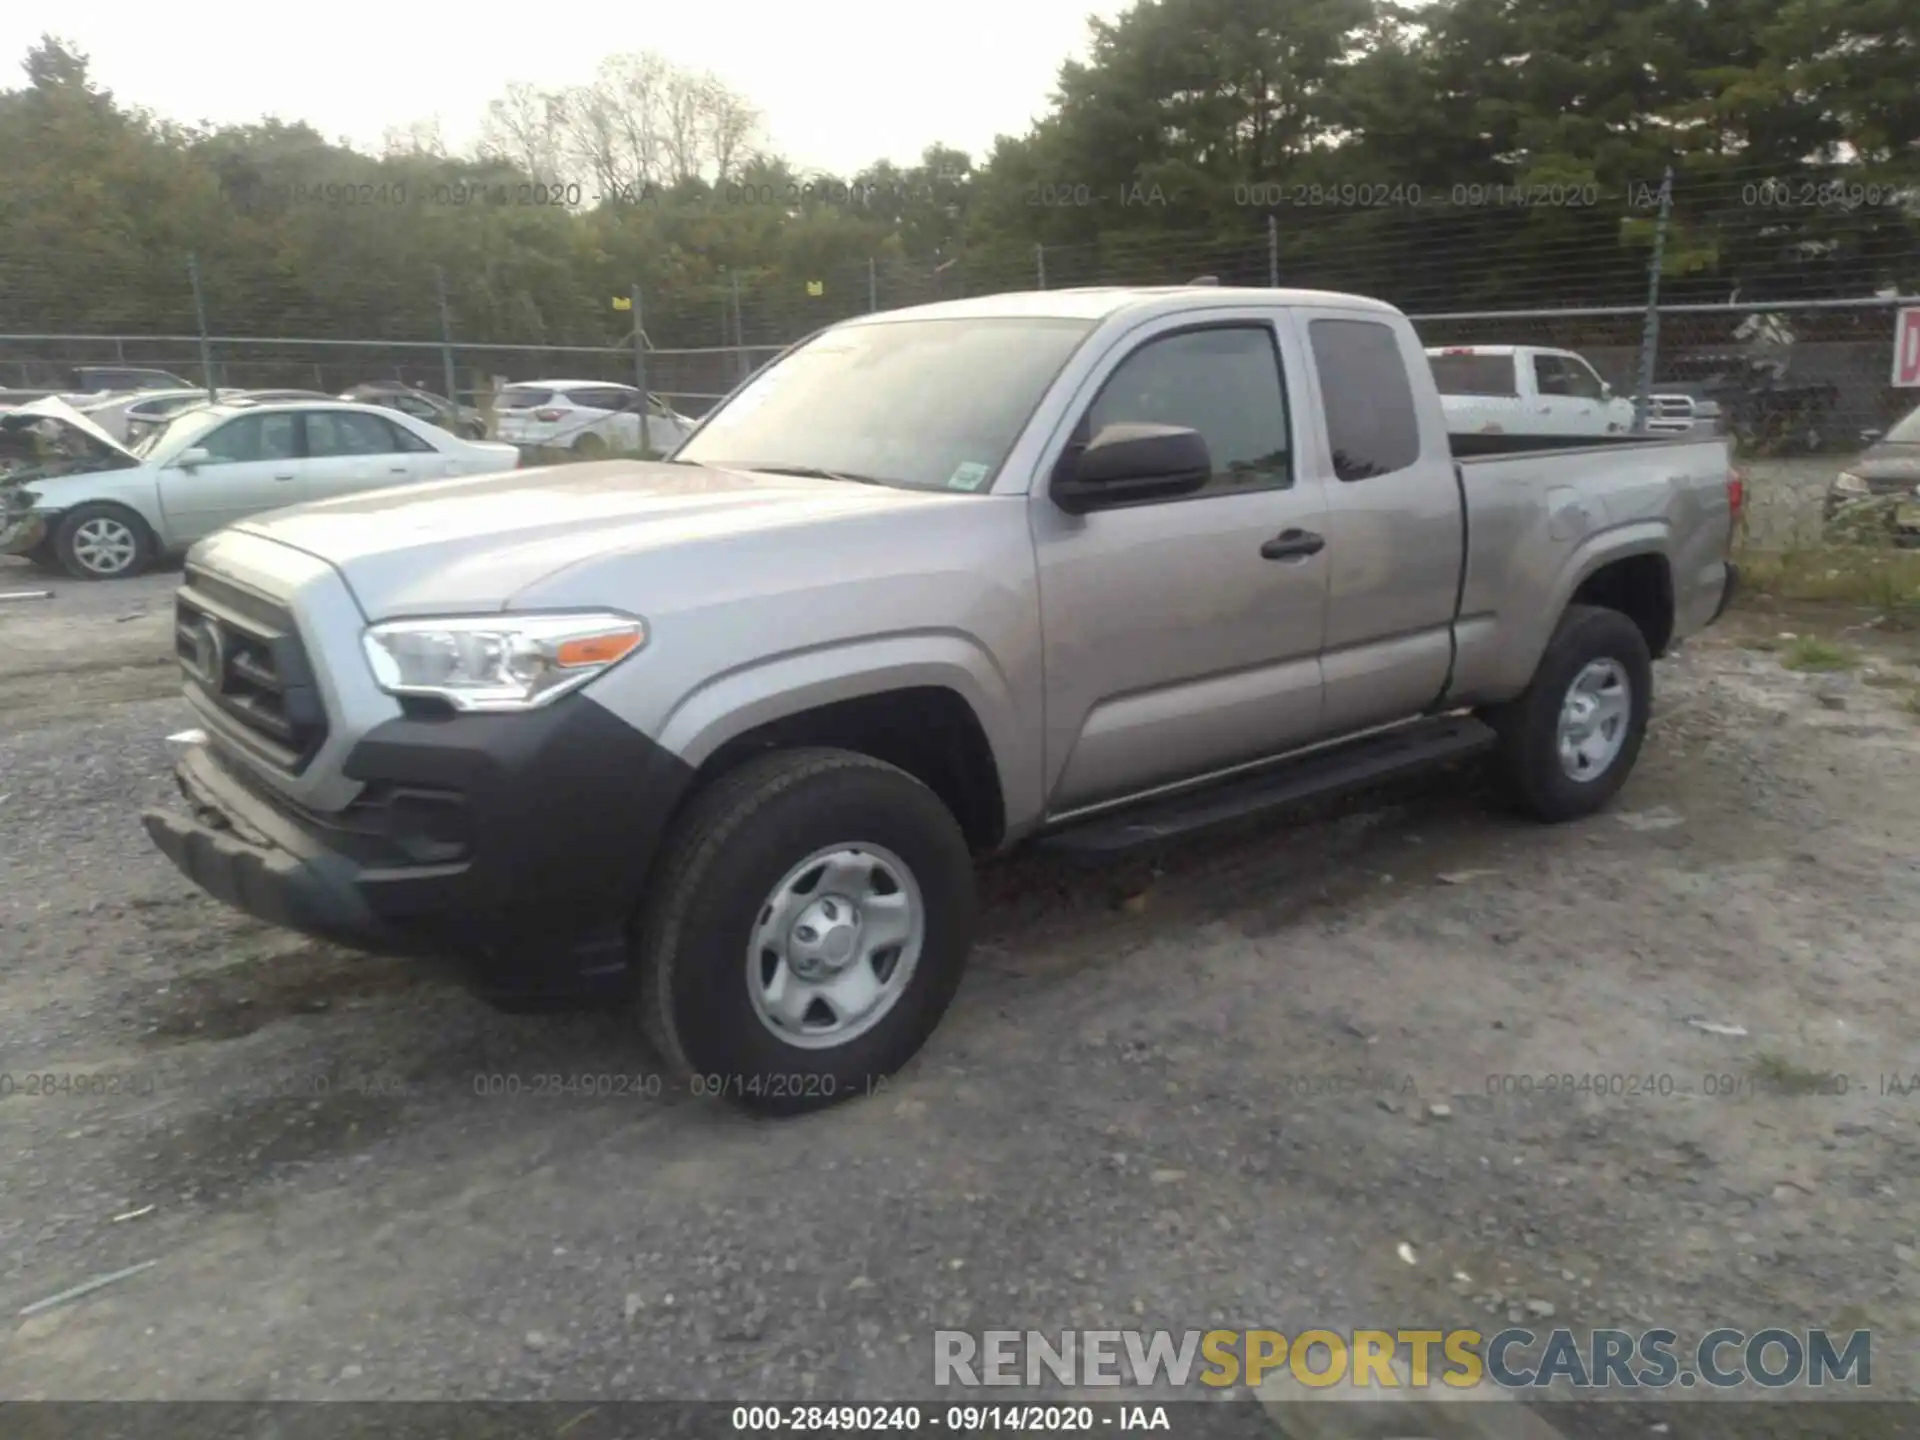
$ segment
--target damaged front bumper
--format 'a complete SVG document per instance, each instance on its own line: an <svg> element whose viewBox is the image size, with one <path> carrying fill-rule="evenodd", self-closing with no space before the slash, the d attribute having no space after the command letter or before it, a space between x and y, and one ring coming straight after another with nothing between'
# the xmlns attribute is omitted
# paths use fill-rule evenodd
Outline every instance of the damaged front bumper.
<svg viewBox="0 0 1920 1440"><path fill-rule="evenodd" d="M50 535L49 517L32 510L7 510L0 507L0 555L26 555L41 547Z"/></svg>

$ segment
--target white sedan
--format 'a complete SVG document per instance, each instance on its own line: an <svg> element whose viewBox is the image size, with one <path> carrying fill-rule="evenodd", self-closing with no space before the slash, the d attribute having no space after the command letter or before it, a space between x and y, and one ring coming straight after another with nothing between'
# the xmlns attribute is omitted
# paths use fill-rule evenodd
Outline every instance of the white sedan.
<svg viewBox="0 0 1920 1440"><path fill-rule="evenodd" d="M138 573L163 556L177 554L205 535L252 515L311 501L432 479L515 469L521 456L512 444L465 440L405 415L370 405L343 403L253 403L237 400L186 410L129 449L62 400L49 397L0 416L0 553L19 554L82 579L124 578Z"/></svg>

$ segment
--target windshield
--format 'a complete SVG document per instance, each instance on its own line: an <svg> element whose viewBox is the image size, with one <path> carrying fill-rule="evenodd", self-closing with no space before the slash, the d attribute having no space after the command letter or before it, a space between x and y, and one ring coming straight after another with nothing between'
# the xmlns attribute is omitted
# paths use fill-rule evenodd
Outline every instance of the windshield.
<svg viewBox="0 0 1920 1440"><path fill-rule="evenodd" d="M1920 444L1920 407L1911 411L1888 430L1884 438L1888 442L1903 444Z"/></svg>
<svg viewBox="0 0 1920 1440"><path fill-rule="evenodd" d="M142 459L154 457L163 452L185 447L193 437L207 429L224 415L206 408L188 409L170 418L142 437L130 447L131 453Z"/></svg>
<svg viewBox="0 0 1920 1440"><path fill-rule="evenodd" d="M1443 354L1430 357L1431 369L1441 395L1511 397L1517 394L1514 359L1511 355L1469 354Z"/></svg>
<svg viewBox="0 0 1920 1440"><path fill-rule="evenodd" d="M676 460L734 468L807 469L876 480L898 487L976 491L986 488L1050 383L1092 328L1092 322L1071 318L917 320L854 325L823 333L760 374L673 455Z"/></svg>

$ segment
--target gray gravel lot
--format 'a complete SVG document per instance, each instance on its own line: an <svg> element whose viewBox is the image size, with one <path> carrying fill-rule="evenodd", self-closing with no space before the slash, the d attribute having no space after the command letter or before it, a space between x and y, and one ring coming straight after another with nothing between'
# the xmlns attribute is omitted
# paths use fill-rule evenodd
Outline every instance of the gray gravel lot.
<svg viewBox="0 0 1920 1440"><path fill-rule="evenodd" d="M966 987L926 1054L882 1093L798 1122L757 1122L711 1101L652 1095L649 1064L624 1016L501 1017L430 973L277 933L206 900L148 846L136 812L169 795L163 737L188 721L166 658L170 574L115 586L53 582L55 600L0 605L0 1067L0 1302L7 1314L101 1273L158 1262L86 1298L9 1324L0 1343L0 1395L16 1398L931 1398L931 1331L942 1328L1499 1326L1548 1304L1564 1325L1871 1327L1877 1393L1912 1393L1920 1313L1920 1094L1883 1093L1885 1078L1920 1074L1920 723L1908 709L1915 648L1869 628L1846 633L1870 664L1832 677L1786 671L1765 637L1859 624L1855 614L1741 615L1660 666L1657 717L1638 772L1612 813L1551 831L1503 817L1454 774L1302 815L1294 825L1183 847L1151 871L1099 874L1014 858L988 870L984 934ZM33 1074L117 1076L119 1094L23 1093ZM624 1094L534 1094L544 1076L624 1076ZM0 561L0 590L36 582ZM1601 1078L1553 1094L1560 1074Z"/></svg>

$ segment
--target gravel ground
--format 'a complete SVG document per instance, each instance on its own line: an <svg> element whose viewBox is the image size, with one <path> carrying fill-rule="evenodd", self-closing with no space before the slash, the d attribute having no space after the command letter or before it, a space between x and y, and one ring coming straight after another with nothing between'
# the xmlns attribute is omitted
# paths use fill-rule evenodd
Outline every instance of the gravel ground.
<svg viewBox="0 0 1920 1440"><path fill-rule="evenodd" d="M0 1342L0 1395L16 1398L930 1398L933 1328L1498 1326L1544 1313L1571 1327L1870 1326L1878 1394L1912 1393L1920 1328L1920 1097L1882 1091L1919 1070L1920 724L1909 709L1916 648L1869 628L1850 631L1869 668L1816 677L1783 669L1773 636L1859 625L1853 613L1740 613L1660 666L1657 718L1636 775L1609 814L1548 830L1503 817L1453 774L1169 853L1159 873L1094 874L1016 858L988 870L984 934L961 998L923 1057L881 1094L798 1122L758 1122L712 1102L645 1097L647 1062L623 1016L497 1016L432 974L278 933L203 898L147 844L136 812L168 795L163 737L187 721L166 656L170 575L114 586L54 582L55 600L0 604L0 1074L14 1078L0 1101L0 1302L8 1314L92 1277L151 1261L150 1270L12 1325ZM484 1094L549 1074L639 1076L618 1096ZM118 1076L122 1094L23 1094L29 1074ZM1552 1075L1620 1077L1549 1095ZM43 582L0 563L0 591Z"/></svg>

